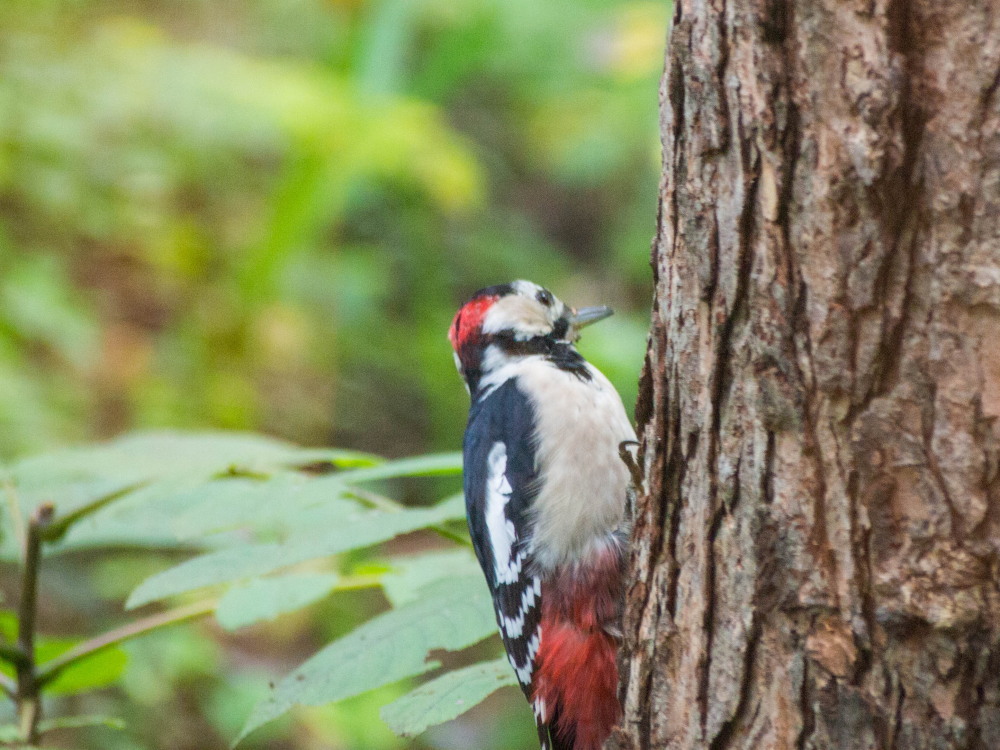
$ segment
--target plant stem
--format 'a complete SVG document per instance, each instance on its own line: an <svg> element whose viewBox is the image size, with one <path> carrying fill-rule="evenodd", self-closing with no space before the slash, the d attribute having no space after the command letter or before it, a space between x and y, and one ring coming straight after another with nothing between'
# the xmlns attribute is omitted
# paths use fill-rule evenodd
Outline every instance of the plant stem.
<svg viewBox="0 0 1000 750"><path fill-rule="evenodd" d="M43 664L36 677L36 682L39 687L43 687L57 677L61 672L79 661L107 648L114 646L156 629L212 613L218 603L212 600L182 606L140 619L94 637L80 644Z"/></svg>
<svg viewBox="0 0 1000 750"><path fill-rule="evenodd" d="M4 481L5 496L9 513L11 518L11 524L17 538L18 548L21 552L23 557L26 544L26 532L20 505L14 486L10 481Z"/></svg>
<svg viewBox="0 0 1000 750"><path fill-rule="evenodd" d="M73 524L83 518L97 511L116 500L148 485L148 482L138 482L120 488L95 499L63 517L51 521L43 531L42 541L49 543L59 541Z"/></svg>
<svg viewBox="0 0 1000 750"><path fill-rule="evenodd" d="M17 706L18 721L24 741L34 743L38 740L37 725L41 715L40 686L36 677L34 644L37 602L37 583L39 574L41 541L46 527L53 520L54 510L52 504L46 503L39 506L32 515L25 535L22 584L19 608L17 649L21 654L16 666L17 681L15 698Z"/></svg>

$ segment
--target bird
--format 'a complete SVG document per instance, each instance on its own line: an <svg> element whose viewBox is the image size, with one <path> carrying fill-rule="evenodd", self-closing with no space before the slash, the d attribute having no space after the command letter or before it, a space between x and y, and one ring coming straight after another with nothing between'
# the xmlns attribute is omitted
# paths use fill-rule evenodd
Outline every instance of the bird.
<svg viewBox="0 0 1000 750"><path fill-rule="evenodd" d="M630 474L619 452L636 437L621 398L609 380L574 347L582 328L613 314L609 306L570 308L548 290L530 281L519 280L478 290L455 314L448 333L457 367L471 398L463 445L463 481L470 538L491 593L501 639L520 686L532 707L541 750L598 750L620 717L617 662L623 594L623 571L628 532L625 510Z"/></svg>

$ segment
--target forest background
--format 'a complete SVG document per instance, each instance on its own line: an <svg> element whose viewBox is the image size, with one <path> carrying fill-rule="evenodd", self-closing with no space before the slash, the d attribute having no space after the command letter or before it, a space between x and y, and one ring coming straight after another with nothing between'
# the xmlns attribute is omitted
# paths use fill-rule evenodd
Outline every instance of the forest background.
<svg viewBox="0 0 1000 750"><path fill-rule="evenodd" d="M147 429L255 431L305 445L356 449L392 458L458 449L468 406L444 334L455 309L475 288L522 277L544 284L571 304L612 304L618 315L588 331L581 347L633 404L648 324L650 239L654 231L658 173L657 92L669 6L663 3L602 0L289 0L104 2L98 0L21 0L0 4L0 462ZM228 633L209 620L152 635L125 646L131 663L114 685L73 697L88 710L124 717L125 730L97 727L72 734L78 747L191 749L228 746L268 683L318 647L386 606L377 589L339 593L289 617ZM378 707L405 689L395 685L333 706L298 711L247 739L250 748L530 748L530 719L515 688L501 691L470 715L411 740L398 739L378 718ZM121 602L130 589L168 560L121 551L54 561L43 577L39 627L51 635L80 635L121 620ZM458 480L396 481L387 490L407 504L424 505ZM8 605L17 600L15 571L8 565L2 583Z"/></svg>

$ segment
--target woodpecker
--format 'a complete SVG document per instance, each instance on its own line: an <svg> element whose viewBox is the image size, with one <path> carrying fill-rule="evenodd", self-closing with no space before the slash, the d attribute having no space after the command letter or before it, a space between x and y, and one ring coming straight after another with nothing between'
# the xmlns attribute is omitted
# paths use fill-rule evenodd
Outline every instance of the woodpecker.
<svg viewBox="0 0 1000 750"><path fill-rule="evenodd" d="M621 445L636 438L619 395L605 376L582 357L574 346L582 327L612 315L610 307L569 308L544 287L522 280L481 289L456 313L448 333L457 366L472 399L463 445L465 506L473 545L492 595L499 629L510 662L533 711L542 750L598 750L620 716L616 657L621 609L623 556L626 534L624 515L630 473L619 455Z"/></svg>

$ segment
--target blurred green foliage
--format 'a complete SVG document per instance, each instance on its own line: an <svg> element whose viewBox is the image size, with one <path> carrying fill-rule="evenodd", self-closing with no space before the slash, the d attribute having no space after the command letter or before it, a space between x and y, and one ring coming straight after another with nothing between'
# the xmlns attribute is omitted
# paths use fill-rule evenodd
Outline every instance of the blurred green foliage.
<svg viewBox="0 0 1000 750"><path fill-rule="evenodd" d="M457 444L465 406L443 335L454 308L477 287L523 276L547 285L571 303L611 302L627 313L588 336L583 347L631 395L640 360L647 302L647 248L653 229L656 176L656 86L667 7L656 3L601 0L357 0L113 2L94 0L8 0L0 9L0 456L112 434L133 426L207 426L262 430L307 443L349 445L397 455Z"/></svg>
<svg viewBox="0 0 1000 750"><path fill-rule="evenodd" d="M468 405L443 334L457 305L480 286L522 277L544 284L571 304L612 303L620 314L588 331L580 347L633 401L648 320L648 249L654 226L658 172L657 89L669 4L631 0L132 0L8 0L0 3L0 459L111 436L135 427L228 428L265 432L308 445L332 445L398 456L458 448ZM127 645L157 676L127 669L121 690L132 706L129 740L100 726L83 732L97 748L217 747L233 736L258 697L234 666L233 649L266 652L251 683L260 685L302 660L290 638L326 642L381 605L378 597L337 595L319 603L314 618L287 615L271 628L254 626L253 644L206 628ZM87 632L149 569L149 555L54 564L42 625L54 634ZM303 713L294 730L278 721L261 747L410 747L380 726L373 712L401 689ZM454 728L422 737L427 747L514 747ZM87 712L115 714L122 694L99 692L88 698ZM424 503L442 487L402 484L407 499Z"/></svg>
<svg viewBox="0 0 1000 750"><path fill-rule="evenodd" d="M0 470L8 501L0 514L0 559L22 568L16 612L0 610L0 685L18 707L15 730L31 741L36 723L32 716L39 691L55 718L43 718L50 728L112 727L119 719L101 714L67 714L55 697L89 692L117 682L128 658L121 646L136 637L210 614L228 632L272 621L323 600L342 599L351 592L379 589L390 605L360 608L337 624L343 631L279 680L272 680L249 713L238 736L242 740L292 710L344 701L442 668L436 653L448 652L468 665L469 657L456 654L496 636L494 610L466 534L461 492L426 507L407 507L376 491L379 485L405 477L457 477L461 472L461 453L455 452L391 461L347 450L307 449L247 433L137 433L98 446L58 451L18 461ZM83 551L112 560L117 547L169 550L188 559L146 578L126 597L127 610L154 603L169 606L164 612L133 614L127 623L88 638L33 638L34 646L22 641L22 626L34 635L32 608L22 597L50 564ZM394 701L387 714L392 728L408 736L459 716L498 689L516 683L506 659L463 669L464 679L447 672ZM414 554L402 540L419 538L436 551ZM0 742L12 728L0 723Z"/></svg>

